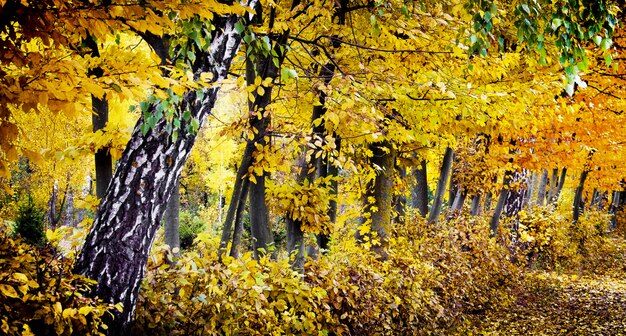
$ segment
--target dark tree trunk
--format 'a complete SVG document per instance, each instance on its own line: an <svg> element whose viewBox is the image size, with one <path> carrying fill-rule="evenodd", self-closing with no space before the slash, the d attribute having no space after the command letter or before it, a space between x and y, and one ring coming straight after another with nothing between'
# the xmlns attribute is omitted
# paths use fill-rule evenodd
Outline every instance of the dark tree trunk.
<svg viewBox="0 0 626 336"><path fill-rule="evenodd" d="M586 170L581 173L579 183L576 189L575 194L573 206L573 222L576 223L579 218L581 213L584 212L585 205L583 199L584 184L588 175L588 171Z"/></svg>
<svg viewBox="0 0 626 336"><path fill-rule="evenodd" d="M441 212L446 185L450 177L450 173L452 165L453 155L453 149L447 146L444 156L442 164L439 178L433 204L428 219L428 223L436 223L439 216Z"/></svg>
<svg viewBox="0 0 626 336"><path fill-rule="evenodd" d="M337 215L338 185L337 177L339 176L339 170L338 166L332 163L331 160L327 160L327 176L333 177L330 183L330 196L328 212L329 220L331 224L336 224ZM329 246L329 236L323 233L317 234L317 239L318 247L321 251L321 253L325 253ZM334 135L335 139L335 149L339 154L341 146L341 139L338 135Z"/></svg>
<svg viewBox="0 0 626 336"><path fill-rule="evenodd" d="M462 211L465 201L467 194L465 190L461 187L458 187L454 201L452 206L452 210L458 211Z"/></svg>
<svg viewBox="0 0 626 336"><path fill-rule="evenodd" d="M254 151L254 144L252 141L248 141L239 167L236 175L231 198L223 226L219 250L218 254L221 256L224 253L227 246L231 239L231 234L233 231L233 225L239 208L244 207L247 194L247 185L248 179L244 179L244 177L252 163L252 155Z"/></svg>
<svg viewBox="0 0 626 336"><path fill-rule="evenodd" d="M206 116L214 106L218 91L218 87L204 88L202 98L195 90L185 93L179 107L180 116L185 109L191 112L191 117L188 121L181 117L178 138L168 135L166 119L161 119L144 135L141 130L144 120L143 115L136 125L126 148L123 153L114 176L100 204L93 224L74 266L74 272L97 281L90 293L107 303L123 303L123 311L112 310L112 318L105 314L109 335L124 335L129 334L138 293L156 231L160 226L165 207L196 138L196 132L190 132L192 117L202 125ZM239 16L218 17L212 21L215 28L209 49L205 52L196 52L197 61L194 67L194 73L211 72L216 81L224 79L227 75L231 62L237 51L241 38L236 32L235 25ZM163 38L147 33L143 36L160 55L166 55ZM148 109L153 112L156 106L152 105Z"/></svg>
<svg viewBox="0 0 626 336"><path fill-rule="evenodd" d="M290 255L296 252L292 267L300 271L304 271L304 234L301 228L302 224L301 220L296 220L287 215L287 245ZM323 118L327 110L325 105L326 99L326 94L320 90L318 99L319 104L313 107L311 121L312 125L312 132L310 142L315 149L315 141L324 141L324 135L326 132L325 122ZM316 174L320 174L322 169L322 155L317 156L315 152L311 154L307 163L301 170L297 180L298 184L302 184L306 179L311 183L315 180ZM329 84L333 77L335 68L333 64L325 64L320 70L320 78L322 78L325 85ZM336 167L327 164L324 170L336 176L338 172ZM320 237L318 242L320 248L327 248L328 238ZM336 201L334 201L334 216L336 219ZM335 194L337 186L335 180L334 182ZM329 204L329 211L331 211L333 204ZM316 127L315 121L320 120ZM330 153L325 154L330 156ZM325 244L325 247L320 246Z"/></svg>
<svg viewBox="0 0 626 336"><path fill-rule="evenodd" d="M373 238L372 234L376 234L380 244L372 244L372 249L380 254L384 255L384 248L389 232L392 220L393 180L395 157L395 150L392 145L387 141L372 143L369 147L373 154L369 164L374 167L380 167L380 171L377 171L374 181L370 182L364 196L364 213L367 215L363 217L361 225L370 225L370 231L365 235L361 234L361 230L357 230L357 239L363 242L366 235L371 243ZM373 199L375 203L370 203L369 199Z"/></svg>
<svg viewBox="0 0 626 336"><path fill-rule="evenodd" d="M165 242L170 248L174 257L180 257L180 240L179 236L180 212L180 184L176 182L173 189L167 204L164 217L165 217L164 224L164 236Z"/></svg>
<svg viewBox="0 0 626 336"><path fill-rule="evenodd" d="M491 220L490 223L491 235L495 236L499 225L499 221L503 212L509 192L509 186L511 182L513 173L508 170L505 174L503 181L503 187L499 196L498 201Z"/></svg>
<svg viewBox="0 0 626 336"><path fill-rule="evenodd" d="M404 224L406 215L406 197L404 193L395 196L394 203L394 207L396 215L394 221L397 223ZM406 168L402 167L403 168L397 167L398 174L403 182L406 178Z"/></svg>
<svg viewBox="0 0 626 336"><path fill-rule="evenodd" d="M109 148L104 147L97 150L95 154L96 196L101 199L104 197L107 188L112 178L113 169L112 158L109 152ZM108 121L108 116L109 112L108 101L106 97L100 99L92 95L92 104L93 112L92 116L93 132L103 129Z"/></svg>
<svg viewBox="0 0 626 336"><path fill-rule="evenodd" d="M413 169L413 175L415 180L413 184L412 193L412 207L417 209L422 217L426 218L428 215L428 189L426 164L426 160L422 160L420 163L420 167Z"/></svg>
<svg viewBox="0 0 626 336"><path fill-rule="evenodd" d="M563 167L561 173L555 194L554 198L552 201L552 202L555 206L558 202L559 197L563 187L565 181L567 170L567 168Z"/></svg>
<svg viewBox="0 0 626 336"><path fill-rule="evenodd" d="M237 202L238 206L237 207L235 216L234 221L234 229L232 243L230 252L230 256L237 258L239 257L239 248L241 244L241 241L244 228L243 225L243 215L246 203L246 198L248 194L250 180L244 180L242 185L240 194L240 198Z"/></svg>

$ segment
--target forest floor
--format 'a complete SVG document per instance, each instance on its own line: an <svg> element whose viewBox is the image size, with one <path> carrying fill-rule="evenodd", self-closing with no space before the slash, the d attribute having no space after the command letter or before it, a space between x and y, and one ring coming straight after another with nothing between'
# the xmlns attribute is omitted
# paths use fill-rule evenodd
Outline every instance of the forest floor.
<svg viewBox="0 0 626 336"><path fill-rule="evenodd" d="M596 336L619 335L626 335L626 258L626 242L622 240L617 244L621 245L617 254L613 255L606 268L573 272L548 272L531 271L526 276L526 290L517 294L514 303L506 309L491 311L475 317L471 327L463 333L469 335L592 335Z"/></svg>

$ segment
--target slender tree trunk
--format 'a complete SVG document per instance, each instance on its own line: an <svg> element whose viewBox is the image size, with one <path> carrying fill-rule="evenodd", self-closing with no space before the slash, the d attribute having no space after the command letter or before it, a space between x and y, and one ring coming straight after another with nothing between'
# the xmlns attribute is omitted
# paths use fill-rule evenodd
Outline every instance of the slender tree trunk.
<svg viewBox="0 0 626 336"><path fill-rule="evenodd" d="M327 176L334 177L331 181L330 188L330 195L331 197L329 203L328 214L330 223L335 224L337 219L337 215L338 185L337 177L339 176L339 170L338 166L334 164L329 160L327 160ZM317 237L318 247L323 254L328 248L329 242L329 238L327 234L320 233ZM335 149L339 154L341 145L341 138L337 135L335 135Z"/></svg>
<svg viewBox="0 0 626 336"><path fill-rule="evenodd" d="M446 185L450 176L450 171L452 166L453 152L452 148L447 147L445 151L438 182L433 204L428 219L428 223L436 223L441 212Z"/></svg>
<svg viewBox="0 0 626 336"><path fill-rule="evenodd" d="M130 333L131 322L139 289L155 234L160 225L164 209L196 138L196 132L190 132L192 118L202 125L206 116L214 106L218 91L217 87L203 88L201 97L195 90L183 94L179 114L186 110L191 112L191 119L181 118L178 138L168 135L166 119L160 119L144 136L141 129L145 119L142 115L134 128L127 146L123 153L114 176L100 204L93 224L74 266L74 272L95 280L96 284L92 287L91 294L100 298L103 302L123 305L122 311L112 310L112 315L105 314L108 335L126 335ZM226 78L232 60L237 51L241 38L234 28L240 17L234 16L216 17L212 23L215 27L208 51L197 51L194 73L211 72L216 82ZM145 32L144 37L160 55L166 55L163 38ZM156 105L148 106L149 111L155 111Z"/></svg>
<svg viewBox="0 0 626 336"><path fill-rule="evenodd" d="M239 250L241 243L242 235L244 230L243 223L243 215L245 208L246 204L246 200L248 193L250 180L245 179L242 185L240 194L240 198L237 202L237 206L234 221L234 229L232 243L230 252L230 256L235 258L239 258Z"/></svg>
<svg viewBox="0 0 626 336"><path fill-rule="evenodd" d="M95 156L96 193L96 194L101 200L104 196L107 188L112 178L113 170L112 158L109 152L109 147L97 149ZM101 99L92 96L92 104L93 112L92 116L93 132L103 129L108 121L109 108L106 96Z"/></svg>
<svg viewBox="0 0 626 336"><path fill-rule="evenodd" d="M452 210L458 211L462 211L462 210L467 194L463 187L458 187L454 201L452 206Z"/></svg>
<svg viewBox="0 0 626 336"><path fill-rule="evenodd" d="M167 204L164 216L165 217L164 224L164 234L165 242L170 248L175 258L180 257L180 240L179 236L180 212L180 184L176 182L173 189Z"/></svg>
<svg viewBox="0 0 626 336"><path fill-rule="evenodd" d="M472 216L476 216L480 214L480 207L481 195L479 194L475 194L477 195L472 196L472 201L471 205L470 214Z"/></svg>
<svg viewBox="0 0 626 336"><path fill-rule="evenodd" d="M248 141L242 159L241 163L237 171L231 199L224 222L222 232L219 249L218 253L220 257L224 253L227 246L231 239L231 234L233 230L233 224L241 202L245 203L245 198L247 194L247 186L244 193L244 185L246 185L248 179L244 179L244 177L252 163L252 155L254 151L254 144L252 141Z"/></svg>
<svg viewBox="0 0 626 336"><path fill-rule="evenodd" d="M75 221L75 213L74 198L74 194L73 190L70 185L68 189L66 196L67 201L66 204L64 221L63 225L66 226L75 226L76 222Z"/></svg>
<svg viewBox="0 0 626 336"><path fill-rule="evenodd" d="M503 181L503 187L499 196L497 204L494 213L490 222L490 227L492 236L495 236L499 225L499 221L503 212L509 192L509 186L511 182L513 173L508 170L505 174Z"/></svg>
<svg viewBox="0 0 626 336"><path fill-rule="evenodd" d="M413 184L412 193L412 207L417 208L421 216L425 218L428 216L428 189L426 164L426 160L422 160L420 163L420 167L413 169L413 175L415 180Z"/></svg>
<svg viewBox="0 0 626 336"><path fill-rule="evenodd" d="M406 215L406 197L403 192L395 197L394 202L394 207L396 215L394 221L397 223L404 224ZM406 168L402 167L403 168L397 167L398 174L403 182L406 178Z"/></svg>
<svg viewBox="0 0 626 336"><path fill-rule="evenodd" d="M573 208L573 222L575 223L579 220L580 215L584 210L585 204L584 206L583 196L584 184L588 175L588 170L584 170L581 174L578 187L576 188L574 201Z"/></svg>
<svg viewBox="0 0 626 336"><path fill-rule="evenodd" d="M534 201L533 199L537 186L538 178L536 172L532 172L525 197L524 206L531 210L534 205Z"/></svg>
<svg viewBox="0 0 626 336"><path fill-rule="evenodd" d="M365 215L362 220L361 226L369 224L371 230L366 234L361 234L361 230L357 230L357 239L364 242L364 237L367 235L371 242L373 238L371 233L375 233L381 244L372 244L373 250L384 256L384 248L389 232L392 220L393 180L395 157L396 154L392 144L387 141L372 143L369 147L373 154L369 164L374 167L380 167L373 182L369 184L364 197L365 206L364 211ZM373 199L373 203L368 202Z"/></svg>
<svg viewBox="0 0 626 336"><path fill-rule="evenodd" d="M58 181L55 181L53 185L52 189L48 203L48 210L46 216L49 227L53 230L56 229L57 221L56 222L57 214L56 208L58 197Z"/></svg>
<svg viewBox="0 0 626 336"><path fill-rule="evenodd" d="M550 186L548 195L547 204L552 204L554 197L555 197L558 186L559 171L558 168L554 168L552 172L552 176L550 182Z"/></svg>
<svg viewBox="0 0 626 336"><path fill-rule="evenodd" d="M564 184L566 176L567 170L564 166L562 169L554 199L552 202L554 205L558 204L558 200Z"/></svg>
<svg viewBox="0 0 626 336"><path fill-rule="evenodd" d="M542 173L538 189L538 193L537 204L539 207L544 206L544 202L546 198L546 188L548 181L548 173L546 169L542 169Z"/></svg>

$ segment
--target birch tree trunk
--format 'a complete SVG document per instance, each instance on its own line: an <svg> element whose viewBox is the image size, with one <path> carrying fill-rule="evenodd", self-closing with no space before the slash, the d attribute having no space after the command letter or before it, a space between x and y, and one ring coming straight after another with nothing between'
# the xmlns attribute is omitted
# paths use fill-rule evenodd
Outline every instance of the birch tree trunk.
<svg viewBox="0 0 626 336"><path fill-rule="evenodd" d="M97 281L90 293L108 303L123 304L122 312L112 311L113 316L105 315L109 335L125 335L129 333L138 293L151 247L166 205L196 138L196 132L189 132L191 120L181 119L178 137L174 138L167 133L167 123L164 118L156 122L153 128L143 135L141 129L144 119L142 115L133 131L130 140L119 161L118 167L100 204L93 224L75 264L74 272ZM235 24L240 18L236 16L214 18L212 23L215 27L208 51L195 53L198 60L194 66L194 75L199 76L201 72L211 72L216 81L224 79L227 75L231 62L237 51L241 38L235 29ZM195 90L183 94L180 111L190 110L192 118L202 125L206 116L214 106L218 91L217 87L203 88L200 96ZM146 33L147 40L160 55L165 55L163 38ZM157 106L151 105L148 110L153 111Z"/></svg>
<svg viewBox="0 0 626 336"><path fill-rule="evenodd" d="M180 240L179 235L180 213L180 184L176 182L166 208L164 227L164 238L165 242L170 248L175 258L180 257Z"/></svg>

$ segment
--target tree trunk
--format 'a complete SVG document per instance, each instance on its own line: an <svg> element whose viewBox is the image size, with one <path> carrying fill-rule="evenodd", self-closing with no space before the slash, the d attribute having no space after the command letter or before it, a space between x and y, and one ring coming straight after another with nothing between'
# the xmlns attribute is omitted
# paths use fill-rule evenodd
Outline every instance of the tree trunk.
<svg viewBox="0 0 626 336"><path fill-rule="evenodd" d="M463 205L464 205L467 194L465 190L461 187L458 187L454 201L452 206L452 210L458 211L462 211Z"/></svg>
<svg viewBox="0 0 626 336"><path fill-rule="evenodd" d="M112 178L113 169L112 158L109 152L109 148L105 147L97 150L95 154L96 196L101 199L105 196L106 190ZM93 132L103 129L106 125L108 119L109 109L107 97L100 99L92 95L92 106L93 112L92 116Z"/></svg>
<svg viewBox="0 0 626 336"><path fill-rule="evenodd" d="M100 204L93 224L74 266L74 272L96 280L90 294L99 297L104 303L123 303L122 313L114 309L111 315L105 314L109 335L124 335L129 334L138 293L152 244L166 205L196 138L196 132L190 132L192 118L202 125L206 116L214 106L218 91L218 87L202 88L202 96L195 90L185 93L179 107L180 116L185 109L191 112L190 119L180 118L180 129L176 139L167 133L167 122L164 118L157 121L151 129L142 135L143 115L141 116L132 133L128 144L122 155L113 178ZM235 29L235 23L239 21L238 16L216 17L212 23L215 27L208 52L196 52L197 61L193 73L211 72L216 81L224 79L227 75L231 62L237 51L241 38ZM143 36L160 55L166 55L163 38L147 33ZM156 106L148 106L148 112L155 110Z"/></svg>
<svg viewBox="0 0 626 336"><path fill-rule="evenodd" d="M239 258L239 253L238 253L244 228L243 225L243 215L246 203L246 199L248 194L250 180L245 179L242 185L240 194L240 198L237 202L237 207L235 216L234 221L234 229L232 243L230 252L230 256L235 258Z"/></svg>
<svg viewBox="0 0 626 336"><path fill-rule="evenodd" d="M546 198L546 188L548 181L548 172L546 169L542 169L542 173L538 189L538 192L537 205L541 207L544 206L544 202Z"/></svg>
<svg viewBox="0 0 626 336"><path fill-rule="evenodd" d="M564 184L566 176L567 170L567 168L563 167L561 173L557 187L557 189L553 201L552 199L552 204L556 205L557 203L558 205L558 200Z"/></svg>
<svg viewBox="0 0 626 336"><path fill-rule="evenodd" d="M550 182L550 186L548 195L547 202L548 205L552 204L554 198L558 187L558 181L559 173L558 168L554 168L552 172L552 176Z"/></svg>
<svg viewBox="0 0 626 336"><path fill-rule="evenodd" d="M524 202L524 206L531 210L534 205L534 200L533 198L537 187L538 181L538 176L537 172L532 172L531 176L530 181L528 184L527 192L525 194Z"/></svg>
<svg viewBox="0 0 626 336"><path fill-rule="evenodd" d="M394 221L397 223L404 224L406 215L406 197L404 193L395 196L394 201L394 207L396 216ZM403 182L406 178L406 168L402 167L403 168L397 167L397 170L400 178Z"/></svg>
<svg viewBox="0 0 626 336"><path fill-rule="evenodd" d="M472 216L476 216L480 214L480 207L481 195L479 194L475 194L477 195L472 196L472 201L471 205L470 214Z"/></svg>
<svg viewBox="0 0 626 336"><path fill-rule="evenodd" d="M237 171L231 199L224 222L220 242L218 254L221 258L231 239L231 234L233 231L233 225L238 210L242 201L245 203L245 199L248 191L246 186L244 193L244 185L247 185L248 179L244 179L244 177L252 163L252 155L254 151L254 144L252 141L248 141L245 148L241 163Z"/></svg>
<svg viewBox="0 0 626 336"><path fill-rule="evenodd" d="M413 175L415 180L413 184L412 193L412 207L417 209L422 217L425 218L428 216L428 189L426 164L426 160L421 160L419 168L413 169Z"/></svg>
<svg viewBox="0 0 626 336"><path fill-rule="evenodd" d="M585 205L583 200L583 196L584 184L588 175L588 171L586 170L581 173L578 187L576 188L573 206L573 222L575 223L579 220L580 215L584 210Z"/></svg>
<svg viewBox="0 0 626 336"><path fill-rule="evenodd" d="M63 225L66 226L75 226L76 222L75 221L75 213L74 198L74 194L73 190L70 185L66 194L66 200L67 198L66 204L64 221Z"/></svg>
<svg viewBox="0 0 626 336"><path fill-rule="evenodd" d="M327 176L333 177L330 183L330 196L328 212L329 220L331 224L335 224L337 219L337 215L338 185L337 177L339 176L339 167L331 162L331 160L327 160ZM321 253L325 253L328 249L329 239L328 235L321 233L317 236L318 247L321 251ZM338 135L334 135L335 139L335 149L339 154L341 145L341 139Z"/></svg>
<svg viewBox="0 0 626 336"><path fill-rule="evenodd" d="M509 191L509 186L511 182L512 176L512 172L508 171L505 174L503 181L503 187L499 196L497 204L494 213L490 222L490 227L492 236L496 235L499 224L499 221L505 207L506 201L508 197Z"/></svg>
<svg viewBox="0 0 626 336"><path fill-rule="evenodd" d="M267 172L262 172L260 176L255 176L255 181L250 181L248 193L250 206L249 209L253 248L253 253L257 259L261 250L267 253L269 247L273 245L273 238L269 223L269 214L266 202L266 195L265 180L268 176ZM270 122L270 118L266 113L266 108L271 103L272 87L266 87L262 95L255 92L255 100L249 102L250 118L250 124L253 129L255 135L253 147L259 146L264 147L267 143L268 129ZM267 78L277 78L278 74L278 68L273 64L271 55L264 56L261 52L257 52L255 63L250 58L246 62L246 80L248 85L254 85L256 77ZM253 153L253 160L257 153Z"/></svg>
<svg viewBox="0 0 626 336"><path fill-rule="evenodd" d="M357 230L357 239L363 242L366 235L372 245L373 250L384 256L384 248L389 232L392 220L393 180L395 157L396 154L392 144L387 141L382 142L372 143L369 147L373 154L369 164L373 167L380 167L380 171L377 171L374 181L370 182L364 196L364 216L360 226L369 225L369 230L366 234L362 234L362 229ZM372 234L376 235L379 242L376 244L372 241L374 238ZM370 200L375 200L371 204Z"/></svg>
<svg viewBox="0 0 626 336"><path fill-rule="evenodd" d="M445 151L438 182L433 204L428 219L428 223L436 223L441 212L446 185L450 176L450 171L452 166L453 152L452 148L447 147Z"/></svg>
<svg viewBox="0 0 626 336"><path fill-rule="evenodd" d="M167 204L164 216L165 217L164 224L164 235L165 243L169 246L172 253L175 258L180 257L180 243L179 232L180 216L179 218L180 210L180 185L177 181L173 188L172 193Z"/></svg>
<svg viewBox="0 0 626 336"><path fill-rule="evenodd" d="M287 245L290 255L295 252L295 258L292 264L293 268L302 272L304 269L304 234L301 228L302 224L301 220L292 219L288 214L286 223L287 227ZM318 141L324 142L324 136L326 132L325 122L323 118L327 110L325 105L326 99L326 94L320 90L318 98L319 104L313 107L311 120L312 128L310 143L315 148L314 144ZM301 168L300 174L297 179L297 183L301 185L306 180L313 184L317 174L320 174L322 169L322 157L313 152L305 166ZM319 74L325 85L328 85L334 76L335 66L329 63L323 66L320 70ZM327 173L338 174L337 168L327 164L324 169ZM324 245L327 249L327 238L322 237L318 239L319 248L324 248L320 245ZM336 201L334 201L334 216L336 219ZM335 187L335 194L337 185L335 180L333 187ZM320 120L316 127L315 121ZM330 209L333 204L329 204L329 212ZM330 153L325 154L330 156ZM336 145L338 144L336 139Z"/></svg>

